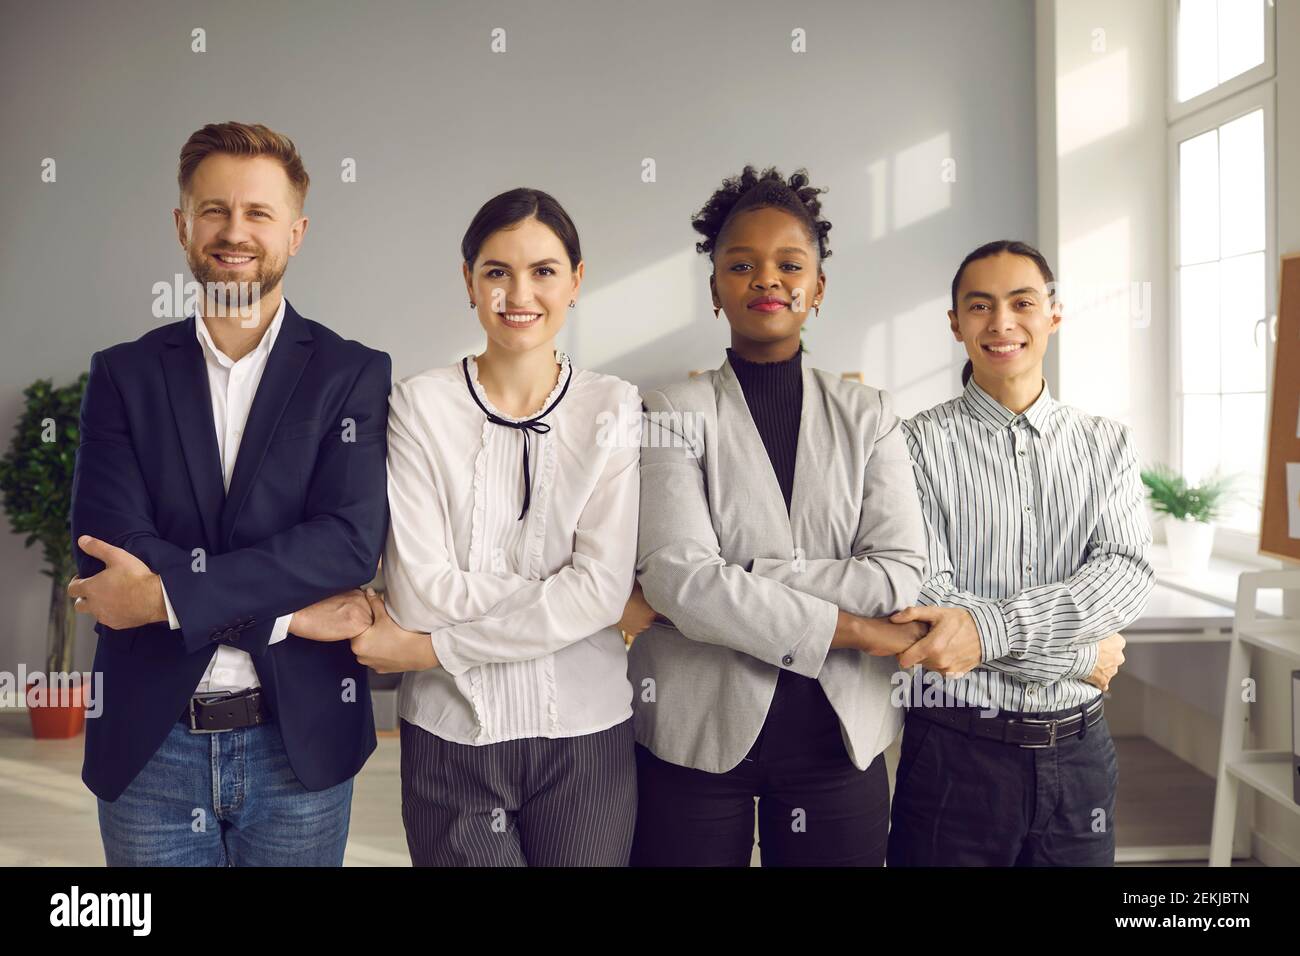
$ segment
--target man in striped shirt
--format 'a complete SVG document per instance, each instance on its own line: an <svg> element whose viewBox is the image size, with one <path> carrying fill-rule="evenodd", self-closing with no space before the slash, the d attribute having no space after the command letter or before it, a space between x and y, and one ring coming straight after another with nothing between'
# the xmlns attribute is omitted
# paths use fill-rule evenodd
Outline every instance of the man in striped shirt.
<svg viewBox="0 0 1300 956"><path fill-rule="evenodd" d="M896 782L888 856L889 865L1113 865L1116 750L1102 714L1102 693L1123 660L1121 630L1140 616L1155 580L1146 556L1150 540L1133 437L1127 426L1057 403L1041 375L1044 353L1062 318L1050 269L1040 253L1022 242L998 241L979 248L964 260L953 282L950 328L969 353L963 394L904 423L929 537L927 579L916 606L893 615L894 623L924 622L930 631L899 657L901 667L922 666L900 683L901 701L909 706Z"/></svg>

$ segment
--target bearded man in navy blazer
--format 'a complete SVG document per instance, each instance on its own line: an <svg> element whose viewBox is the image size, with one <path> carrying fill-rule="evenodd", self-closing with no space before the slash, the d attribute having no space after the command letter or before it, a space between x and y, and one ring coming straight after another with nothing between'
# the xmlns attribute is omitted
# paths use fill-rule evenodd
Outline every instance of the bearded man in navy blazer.
<svg viewBox="0 0 1300 956"><path fill-rule="evenodd" d="M78 571L69 588L79 611L95 616L99 636L93 669L100 675L104 713L87 725L83 778L98 799L101 833L108 865L341 865L347 835L353 778L376 745L366 672L346 641L373 622L361 586L374 577L386 532L386 431L391 359L299 315L283 296L283 271L304 240L308 177L292 140L263 126L227 123L204 126L181 149L176 230L198 288L196 313L94 355L83 405L72 503L72 527Z"/></svg>

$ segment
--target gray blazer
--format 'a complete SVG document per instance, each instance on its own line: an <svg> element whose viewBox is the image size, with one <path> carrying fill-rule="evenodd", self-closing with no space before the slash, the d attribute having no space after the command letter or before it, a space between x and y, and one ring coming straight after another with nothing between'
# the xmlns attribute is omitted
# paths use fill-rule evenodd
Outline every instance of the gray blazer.
<svg viewBox="0 0 1300 956"><path fill-rule="evenodd" d="M772 700L780 667L819 680L840 720L846 747L854 765L863 770L901 731L903 710L891 704L891 677L898 669L895 657L873 657L852 649L829 650L840 608L864 616L881 617L914 603L924 577L925 533L910 460L888 393L804 367L803 403L790 512L729 360L718 369L644 395L645 429L642 445L638 577L649 604L674 625L654 624L634 640L628 656L637 740L665 761L712 772L725 772L738 764L756 740Z"/></svg>

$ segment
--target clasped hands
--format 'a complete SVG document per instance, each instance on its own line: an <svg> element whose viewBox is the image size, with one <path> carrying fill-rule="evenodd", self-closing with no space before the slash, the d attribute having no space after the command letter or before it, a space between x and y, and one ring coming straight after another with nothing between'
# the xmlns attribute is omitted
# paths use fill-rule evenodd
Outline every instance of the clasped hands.
<svg viewBox="0 0 1300 956"><path fill-rule="evenodd" d="M914 606L895 613L887 619L857 619L869 625L862 650L879 655L897 654L900 667L907 668L917 664L953 679L963 676L982 662L982 651L978 629L970 612L961 607ZM1123 648L1127 642L1121 633L1114 633L1098 642L1098 657L1093 670L1084 681L1105 691L1124 660Z"/></svg>
<svg viewBox="0 0 1300 956"><path fill-rule="evenodd" d="M429 635L402 629L388 614L384 601L372 590L353 589L331 596L293 614L288 627L291 635L321 642L349 641L359 662L383 674L439 666ZM89 578L73 577L67 587L68 596L74 600L74 611L92 616L100 623L117 631L168 620L160 576L130 552L84 534L77 540L80 550L104 563L104 569Z"/></svg>
<svg viewBox="0 0 1300 956"><path fill-rule="evenodd" d="M295 636L320 642L349 641L358 662L382 674L428 669L439 665L429 634L404 630L388 614L384 600L372 588L348 590L334 595L293 614L288 630Z"/></svg>
<svg viewBox="0 0 1300 956"><path fill-rule="evenodd" d="M970 613L963 608L928 606L908 607L886 618L866 618L840 610L832 648L852 648L874 656L897 656L901 668L909 668L917 664L953 679L963 676L982 662L982 650L977 627ZM1122 663L1125 640L1118 632L1100 641L1097 664L1086 681L1104 691ZM634 586L618 625L628 638L635 638L654 621L656 613L646 600L639 583Z"/></svg>

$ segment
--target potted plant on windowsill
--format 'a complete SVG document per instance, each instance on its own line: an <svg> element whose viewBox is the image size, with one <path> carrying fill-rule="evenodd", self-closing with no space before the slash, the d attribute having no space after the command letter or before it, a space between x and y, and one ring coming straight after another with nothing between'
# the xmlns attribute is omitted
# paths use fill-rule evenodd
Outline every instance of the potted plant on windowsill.
<svg viewBox="0 0 1300 956"><path fill-rule="evenodd" d="M76 617L65 588L75 572L70 532L70 504L75 457L79 442L79 411L88 375L84 374L72 384L56 389L49 379L36 381L24 391L25 405L6 456L0 459L0 490L13 533L26 534L25 546L41 543L46 568L41 572L52 579L44 675L24 689L35 738L67 738L80 733L85 721L84 687L78 682L66 686L68 693L62 692L56 679L72 673L76 633Z"/></svg>
<svg viewBox="0 0 1300 956"><path fill-rule="evenodd" d="M1198 574L1207 570L1214 540L1215 521L1220 517L1231 499L1233 478L1215 475L1200 484L1191 487L1182 475L1162 464L1141 472L1141 480L1147 488L1149 498L1155 511L1166 516L1164 524L1170 558L1174 571L1183 574Z"/></svg>

